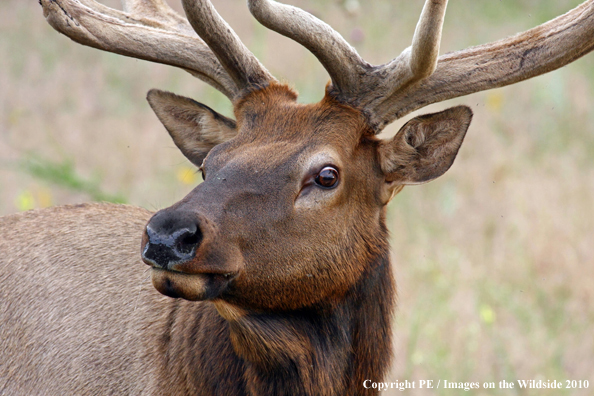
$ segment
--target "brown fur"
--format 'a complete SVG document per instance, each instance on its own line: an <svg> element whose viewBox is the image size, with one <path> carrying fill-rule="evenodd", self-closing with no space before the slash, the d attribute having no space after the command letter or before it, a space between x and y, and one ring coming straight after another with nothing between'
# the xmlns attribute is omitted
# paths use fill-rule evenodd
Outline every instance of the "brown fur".
<svg viewBox="0 0 594 396"><path fill-rule="evenodd" d="M149 103L163 124L168 127L172 122L171 118L175 118L179 123L185 126L174 129L167 128L174 142L186 157L191 158L196 167L201 165L208 152L215 146L233 138L236 133L236 122L217 113L208 107L190 99L166 92L151 90L147 96ZM201 130L200 139L193 139L197 130Z"/></svg>
<svg viewBox="0 0 594 396"><path fill-rule="evenodd" d="M420 182L428 182L443 174L452 164L465 134L460 134L456 132L462 130L466 131L472 119L472 113L467 106L457 106L439 113L426 115L415 118L407 123L391 141L383 142L379 150L383 159L381 165L383 172L388 175L387 180L397 180L403 184L416 184ZM436 124L439 124L440 133L432 134ZM456 135L456 139L452 139L452 135Z"/></svg>

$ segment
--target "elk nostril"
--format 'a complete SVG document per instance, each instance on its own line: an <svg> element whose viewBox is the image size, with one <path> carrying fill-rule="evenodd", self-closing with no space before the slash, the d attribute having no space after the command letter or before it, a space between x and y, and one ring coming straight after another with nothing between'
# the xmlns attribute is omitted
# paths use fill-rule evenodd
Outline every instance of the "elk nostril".
<svg viewBox="0 0 594 396"><path fill-rule="evenodd" d="M194 254L196 249L200 244L202 240L202 234L197 226L192 229L185 230L181 235L177 236L175 244L175 248L180 255L185 255Z"/></svg>
<svg viewBox="0 0 594 396"><path fill-rule="evenodd" d="M187 224L176 229L171 227L159 227L149 224L146 229L147 242L142 252L142 256L144 260L148 264L162 268L167 269L176 264L184 263L193 259L203 239L203 235L197 224Z"/></svg>

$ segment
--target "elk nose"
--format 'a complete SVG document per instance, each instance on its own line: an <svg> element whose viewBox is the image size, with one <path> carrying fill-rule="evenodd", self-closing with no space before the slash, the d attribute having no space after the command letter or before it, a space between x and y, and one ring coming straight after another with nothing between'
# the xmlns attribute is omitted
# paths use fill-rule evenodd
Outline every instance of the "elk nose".
<svg viewBox="0 0 594 396"><path fill-rule="evenodd" d="M187 262L193 259L199 246L203 239L203 235L198 224L190 218L182 216L172 216L165 213L153 217L146 227L146 243L142 251L142 259L148 264L165 269L170 269L173 265Z"/></svg>

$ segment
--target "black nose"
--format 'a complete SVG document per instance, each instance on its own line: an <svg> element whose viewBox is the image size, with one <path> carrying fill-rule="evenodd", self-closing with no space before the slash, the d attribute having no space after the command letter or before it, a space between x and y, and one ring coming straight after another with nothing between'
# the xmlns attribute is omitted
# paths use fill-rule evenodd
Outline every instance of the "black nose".
<svg viewBox="0 0 594 396"><path fill-rule="evenodd" d="M168 269L173 265L183 263L192 260L203 238L199 225L192 216L178 212L160 212L153 217L149 222L146 228L146 233L147 241L142 251L142 258L147 263L164 269Z"/></svg>

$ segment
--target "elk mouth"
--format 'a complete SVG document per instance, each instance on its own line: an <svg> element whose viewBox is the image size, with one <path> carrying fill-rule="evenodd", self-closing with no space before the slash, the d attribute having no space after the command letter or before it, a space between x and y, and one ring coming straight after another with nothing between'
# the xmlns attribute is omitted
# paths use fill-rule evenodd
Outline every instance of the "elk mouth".
<svg viewBox="0 0 594 396"><path fill-rule="evenodd" d="M153 286L161 293L166 296L174 298L181 298L192 301L201 301L214 299L220 296L227 288L236 275L232 273L224 274L202 273L195 273L191 274L153 267L151 269L151 275Z"/></svg>
<svg viewBox="0 0 594 396"><path fill-rule="evenodd" d="M199 216L182 211L166 209L154 215L145 228L141 244L141 255L143 262L151 267L151 274L153 286L161 293L171 298L181 298L192 301L200 301L214 299L224 293L232 280L237 276L242 262L241 256L236 249L220 243L216 244L211 242L216 239L216 234L211 223L206 219Z"/></svg>

